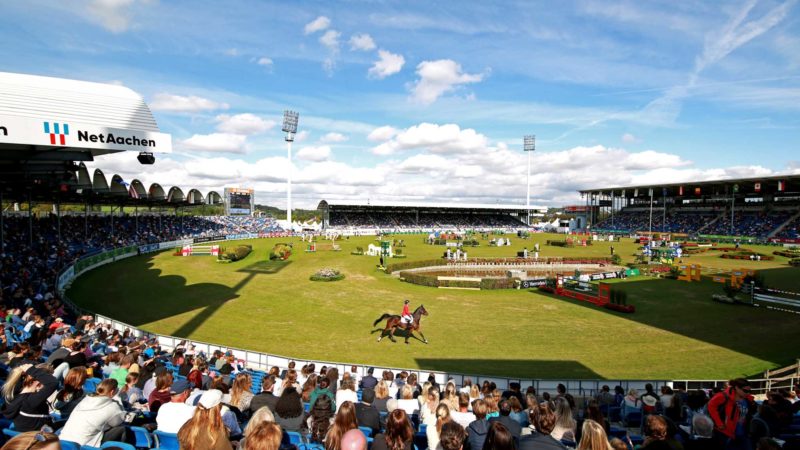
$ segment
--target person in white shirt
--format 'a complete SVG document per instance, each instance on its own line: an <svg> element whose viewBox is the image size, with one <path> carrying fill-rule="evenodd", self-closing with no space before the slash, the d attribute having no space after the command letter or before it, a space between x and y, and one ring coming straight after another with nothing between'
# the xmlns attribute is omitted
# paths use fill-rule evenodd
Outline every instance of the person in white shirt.
<svg viewBox="0 0 800 450"><path fill-rule="evenodd" d="M344 380L342 380L340 388L336 391L336 411L345 401L349 401L355 404L359 403L353 379L347 376Z"/></svg>
<svg viewBox="0 0 800 450"><path fill-rule="evenodd" d="M469 425L471 423L476 420L476 416L473 413L469 411L470 403L470 397L468 393L463 392L459 392L458 399L459 407L457 411L451 411L450 415L451 419L466 429Z"/></svg>
<svg viewBox="0 0 800 450"><path fill-rule="evenodd" d="M403 409L409 415L415 414L419 413L419 408L420 406L419 401L413 398L413 389L411 385L405 384L402 388L400 393L401 399L397 400L396 408Z"/></svg>
<svg viewBox="0 0 800 450"><path fill-rule="evenodd" d="M126 413L116 395L118 391L117 386L117 381L113 379L106 379L98 385L95 394L87 396L78 404L70 415L60 434L61 439L93 447L99 447L102 443L104 437L108 440L124 440L125 429L122 425L124 421Z"/></svg>
<svg viewBox="0 0 800 450"><path fill-rule="evenodd" d="M157 428L159 431L176 434L185 423L193 417L195 407L185 403L191 391L191 386L189 382L185 380L177 380L172 385L170 389L171 399L169 403L163 404L159 409L156 418Z"/></svg>

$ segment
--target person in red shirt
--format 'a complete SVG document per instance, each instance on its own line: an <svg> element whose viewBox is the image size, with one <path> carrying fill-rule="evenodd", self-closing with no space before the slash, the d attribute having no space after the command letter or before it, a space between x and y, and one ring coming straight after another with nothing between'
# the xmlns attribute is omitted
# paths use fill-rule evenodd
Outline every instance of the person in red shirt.
<svg viewBox="0 0 800 450"><path fill-rule="evenodd" d="M410 312L409 303L410 303L408 299L407 298L404 302L403 308L401 316L402 322L405 326L413 322L413 318Z"/></svg>
<svg viewBox="0 0 800 450"><path fill-rule="evenodd" d="M737 403L746 398L750 393L750 386L748 381L744 379L739 378L729 381L727 389L714 395L708 403L708 413L714 423L714 434L715 440L719 449L738 448L736 440L736 428L739 420L740 411Z"/></svg>

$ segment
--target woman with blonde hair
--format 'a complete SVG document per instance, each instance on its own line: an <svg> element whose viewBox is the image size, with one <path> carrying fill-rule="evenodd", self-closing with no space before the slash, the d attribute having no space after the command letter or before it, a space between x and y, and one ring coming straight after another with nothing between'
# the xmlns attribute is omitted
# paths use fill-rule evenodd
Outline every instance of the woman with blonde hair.
<svg viewBox="0 0 800 450"><path fill-rule="evenodd" d="M484 400L486 404L488 412L486 416L487 420L497 417L499 417L498 398L493 392L489 392L484 395Z"/></svg>
<svg viewBox="0 0 800 450"><path fill-rule="evenodd" d="M445 386L442 402L446 403L451 410L452 411L457 411L459 406L458 399L458 393L459 393L453 380L449 380Z"/></svg>
<svg viewBox="0 0 800 450"><path fill-rule="evenodd" d="M559 440L566 439L574 442L576 439L577 424L573 418L571 409L568 400L563 397L556 397L555 401L555 408L556 422L551 434L554 439Z"/></svg>
<svg viewBox="0 0 800 450"><path fill-rule="evenodd" d="M358 428L358 425L353 402L345 401L341 405L337 410L334 420L325 437L324 444L326 450L339 450L341 447L341 441L342 437L347 431Z"/></svg>
<svg viewBox="0 0 800 450"><path fill-rule="evenodd" d="M241 413L249 409L251 401L254 395L251 391L252 381L251 375L245 372L240 372L235 376L230 393L230 405L235 406Z"/></svg>
<svg viewBox="0 0 800 450"><path fill-rule="evenodd" d="M2 412L4 417L13 421L16 430L22 432L39 430L43 426L52 423L47 400L56 390L59 382L48 371L36 367L31 364L23 364L14 369L7 378L2 390L6 403L3 407Z"/></svg>
<svg viewBox="0 0 800 450"><path fill-rule="evenodd" d="M426 429L426 433L428 442L428 450L441 450L440 437L442 426L446 423L452 421L450 414L450 409L448 405L444 403L440 403L435 410L435 425L429 424Z"/></svg>
<svg viewBox="0 0 800 450"><path fill-rule="evenodd" d="M228 438L228 430L223 422L221 412L223 395L221 391L212 389L202 394L192 418L181 427L177 435L181 450L232 450L232 446Z"/></svg>
<svg viewBox="0 0 800 450"><path fill-rule="evenodd" d="M376 386L375 391L375 400L373 406L380 412L387 412L387 402L390 398L390 394L389 389L385 381L381 380Z"/></svg>
<svg viewBox="0 0 800 450"><path fill-rule="evenodd" d="M349 377L346 377L342 380L340 389L335 393L335 401L337 410L344 402L348 401L354 404L359 402L357 394L355 390L355 384L353 379Z"/></svg>
<svg viewBox="0 0 800 450"><path fill-rule="evenodd" d="M411 415L417 413L419 410L419 402L413 398L413 388L408 383L402 386L400 393L400 398L397 402L397 408L405 411L407 415Z"/></svg>
<svg viewBox="0 0 800 450"><path fill-rule="evenodd" d="M428 400L427 396L429 388L431 387L431 382L427 381L422 384L422 385L421 389L418 396L417 395L417 400L419 403L420 407L423 407L424 405ZM438 398L437 400L437 405L438 403Z"/></svg>
<svg viewBox="0 0 800 450"><path fill-rule="evenodd" d="M436 424L436 411L440 403L440 396L439 389L435 386L430 386L424 391L426 395L420 395L419 399L421 403L420 408L420 414L422 422L430 426Z"/></svg>
<svg viewBox="0 0 800 450"><path fill-rule="evenodd" d="M470 403L478 399L482 399L483 397L481 393L480 386L476 384L470 388L469 395L470 399Z"/></svg>
<svg viewBox="0 0 800 450"><path fill-rule="evenodd" d="M279 425L271 422L261 422L255 427L247 437L243 445L240 445L240 448L246 450L279 450L282 436L282 431Z"/></svg>
<svg viewBox="0 0 800 450"><path fill-rule="evenodd" d="M606 433L602 425L595 421L587 418L583 423L581 440L576 450L613 450L613 448L610 444Z"/></svg>
<svg viewBox="0 0 800 450"><path fill-rule="evenodd" d="M18 435L10 439L0 450L61 450L58 436L52 433L44 432L30 431Z"/></svg>
<svg viewBox="0 0 800 450"><path fill-rule="evenodd" d="M240 448L249 448L245 445L248 437L252 435L258 427L259 427L264 423L274 423L275 419L273 413L267 406L263 406L254 412L243 432L244 437L240 442ZM276 424L278 427L278 431L281 428ZM258 447L250 447L254 449ZM281 431L279 431L279 436L280 436Z"/></svg>

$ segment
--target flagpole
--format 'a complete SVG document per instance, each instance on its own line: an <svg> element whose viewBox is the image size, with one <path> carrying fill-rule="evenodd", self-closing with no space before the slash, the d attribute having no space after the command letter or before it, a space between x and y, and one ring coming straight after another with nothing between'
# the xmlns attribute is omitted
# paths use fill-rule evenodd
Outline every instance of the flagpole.
<svg viewBox="0 0 800 450"><path fill-rule="evenodd" d="M730 235L733 236L734 234L734 215L735 201L735 197L737 190L737 185L734 185L732 190L731 209L731 216Z"/></svg>
<svg viewBox="0 0 800 450"><path fill-rule="evenodd" d="M653 205L653 190L654 189L650 188L650 205L649 224L649 228L650 240L652 241L653 236L652 233L652 225Z"/></svg>

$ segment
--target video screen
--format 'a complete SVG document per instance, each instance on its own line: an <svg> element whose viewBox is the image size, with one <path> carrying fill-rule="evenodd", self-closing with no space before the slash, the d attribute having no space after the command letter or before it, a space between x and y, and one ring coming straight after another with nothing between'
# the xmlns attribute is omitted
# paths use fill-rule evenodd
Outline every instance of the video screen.
<svg viewBox="0 0 800 450"><path fill-rule="evenodd" d="M230 193L230 209L245 209L249 211L251 206L251 195L248 193Z"/></svg>

